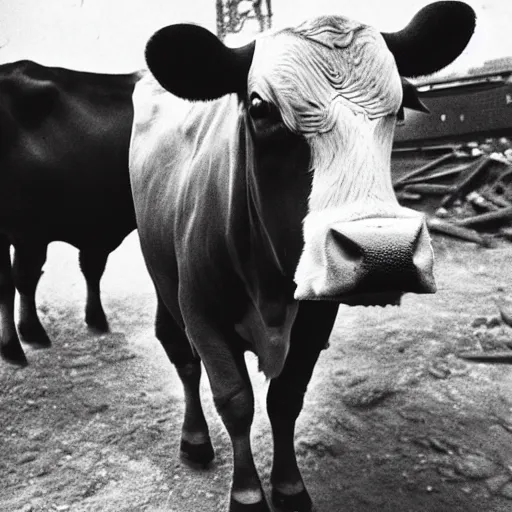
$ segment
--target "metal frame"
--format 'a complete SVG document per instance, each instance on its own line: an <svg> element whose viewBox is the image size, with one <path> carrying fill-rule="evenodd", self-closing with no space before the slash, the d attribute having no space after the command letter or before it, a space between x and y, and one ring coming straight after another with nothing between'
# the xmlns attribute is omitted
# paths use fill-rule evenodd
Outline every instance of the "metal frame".
<svg viewBox="0 0 512 512"><path fill-rule="evenodd" d="M220 39L224 40L226 35L239 33L243 30L245 23L249 20L257 20L261 31L271 28L272 16L271 0L241 0L216 0L217 34ZM248 7L244 4L250 4Z"/></svg>

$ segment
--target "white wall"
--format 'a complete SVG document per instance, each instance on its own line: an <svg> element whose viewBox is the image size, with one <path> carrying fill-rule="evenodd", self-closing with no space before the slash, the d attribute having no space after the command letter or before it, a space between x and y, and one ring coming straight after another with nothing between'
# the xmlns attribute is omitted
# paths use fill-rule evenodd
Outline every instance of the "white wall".
<svg viewBox="0 0 512 512"><path fill-rule="evenodd" d="M183 21L193 21L215 31L215 0L0 0L0 58L0 62L28 58L45 64L97 71L124 72L143 67L143 49L148 38L156 29L171 23ZM427 4L430 0L273 0L274 26L284 26L297 23L308 17L325 13L342 13L375 26L384 31L398 30L405 25L418 9ZM464 54L456 63L455 68L470 67L488 59L512 54L512 2L508 0L465 0L478 12L478 24L476 34ZM247 39L247 35L231 38L230 44Z"/></svg>

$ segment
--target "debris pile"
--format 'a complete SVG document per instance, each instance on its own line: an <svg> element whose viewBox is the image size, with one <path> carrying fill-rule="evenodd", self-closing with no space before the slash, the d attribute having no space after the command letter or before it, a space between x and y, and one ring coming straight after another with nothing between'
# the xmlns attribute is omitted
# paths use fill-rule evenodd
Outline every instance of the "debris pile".
<svg viewBox="0 0 512 512"><path fill-rule="evenodd" d="M512 241L512 141L503 137L499 139L489 139L484 144L473 143L430 147L412 150L394 150L392 158L393 185L400 203L426 213L428 225L431 231L447 235L488 247L494 246L497 238L504 238Z"/></svg>

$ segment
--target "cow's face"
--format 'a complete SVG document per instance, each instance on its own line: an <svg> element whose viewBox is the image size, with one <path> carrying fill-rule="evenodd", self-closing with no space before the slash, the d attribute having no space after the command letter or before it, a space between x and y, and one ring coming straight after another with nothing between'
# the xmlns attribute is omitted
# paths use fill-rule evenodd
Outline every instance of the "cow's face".
<svg viewBox="0 0 512 512"><path fill-rule="evenodd" d="M230 92L238 93L247 110L247 117L253 134L256 177L263 193L263 210L275 216L271 223L285 223L272 239L274 244L284 243L294 248L295 298L329 300L350 303L393 303L406 291L429 293L435 291L432 248L423 215L398 205L391 182L390 159L396 117L403 107L421 109L422 105L401 75L412 76L431 73L451 62L465 47L474 29L474 12L462 2L439 2L422 9L405 30L392 34L381 34L374 29L340 16L320 17L294 28L264 35L251 45L240 49L228 49L209 33L197 27L182 25L166 28L156 34L148 44L146 55L150 69L162 85L175 94L190 99L212 99ZM183 52L183 33L195 34L190 51ZM296 233L297 224L303 226L299 245L288 240L289 233ZM283 182L290 184L272 192L272 183ZM173 47L179 48L178 52L168 52ZM162 47L167 49L164 60Z"/></svg>

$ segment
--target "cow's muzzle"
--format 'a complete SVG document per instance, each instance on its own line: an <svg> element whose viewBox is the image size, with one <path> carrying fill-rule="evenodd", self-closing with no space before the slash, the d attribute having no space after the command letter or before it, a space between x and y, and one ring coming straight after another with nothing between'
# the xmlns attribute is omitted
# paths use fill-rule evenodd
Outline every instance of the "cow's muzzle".
<svg viewBox="0 0 512 512"><path fill-rule="evenodd" d="M304 249L295 274L296 289L295 298L299 300L331 300L352 305L376 305L397 304L404 293L434 293L436 288L433 272L433 254L430 238L423 216L415 215L410 217L375 218L331 223L322 228L318 226L305 231L305 242Z"/></svg>

